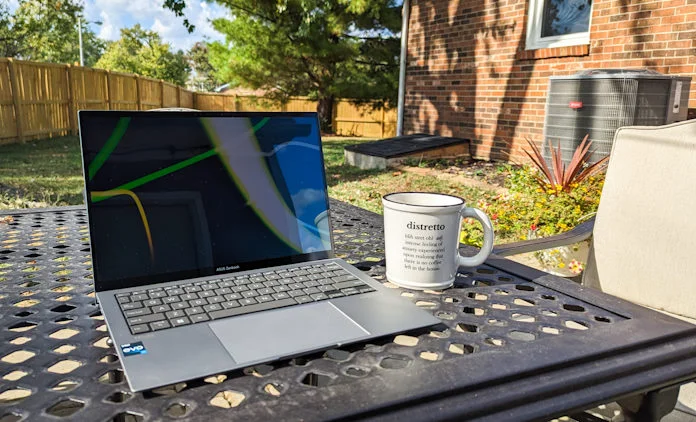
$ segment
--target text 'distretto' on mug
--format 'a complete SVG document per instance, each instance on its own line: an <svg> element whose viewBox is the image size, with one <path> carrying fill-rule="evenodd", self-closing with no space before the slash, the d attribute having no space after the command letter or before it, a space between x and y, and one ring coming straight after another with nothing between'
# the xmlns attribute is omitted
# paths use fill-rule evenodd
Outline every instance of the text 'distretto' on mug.
<svg viewBox="0 0 696 422"><path fill-rule="evenodd" d="M464 199L452 195L418 192L401 192L388 194L383 197L384 213L384 230L387 279L394 284L411 289L444 289L453 285L459 266L472 267L482 264L489 256L493 247L494 235L492 224L488 216L479 209L466 207ZM462 218L474 218L482 224L484 233L483 245L479 253L471 257L463 257L458 250Z"/></svg>

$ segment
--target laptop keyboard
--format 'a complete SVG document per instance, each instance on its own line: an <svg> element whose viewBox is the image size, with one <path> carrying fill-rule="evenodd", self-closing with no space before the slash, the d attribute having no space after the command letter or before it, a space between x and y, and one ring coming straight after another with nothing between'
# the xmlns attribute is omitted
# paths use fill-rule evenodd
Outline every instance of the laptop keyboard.
<svg viewBox="0 0 696 422"><path fill-rule="evenodd" d="M130 328L132 334L139 334L272 309L313 302L371 292L375 290L334 262L325 263L272 271L265 270L261 272L220 279L189 283L163 288L156 288L115 295Z"/></svg>

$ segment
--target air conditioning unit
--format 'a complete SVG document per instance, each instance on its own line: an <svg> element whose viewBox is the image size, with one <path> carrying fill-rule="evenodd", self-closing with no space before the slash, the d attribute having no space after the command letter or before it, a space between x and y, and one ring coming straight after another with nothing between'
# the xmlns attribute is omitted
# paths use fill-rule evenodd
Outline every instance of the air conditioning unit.
<svg viewBox="0 0 696 422"><path fill-rule="evenodd" d="M543 153L548 163L550 158L548 147L549 139L555 149L560 141L564 163L570 161L573 153L587 133L593 144L590 162L595 162L610 153L615 132L619 127L636 125L647 126L656 126L686 120L691 77L666 75L650 70L598 69L581 71L574 75L550 77L547 97L543 137L544 141Z"/></svg>

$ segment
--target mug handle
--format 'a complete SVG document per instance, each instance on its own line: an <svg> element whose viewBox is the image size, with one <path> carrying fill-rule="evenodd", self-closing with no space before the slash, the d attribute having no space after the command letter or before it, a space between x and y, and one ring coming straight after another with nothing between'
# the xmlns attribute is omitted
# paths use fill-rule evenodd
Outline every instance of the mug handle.
<svg viewBox="0 0 696 422"><path fill-rule="evenodd" d="M482 224L484 233L483 245L478 253L471 257L465 257L458 253L457 260L458 266L469 267L474 267L483 263L492 252L494 240L494 231L489 217L481 210L474 208L465 208L460 211L460 218L474 218Z"/></svg>

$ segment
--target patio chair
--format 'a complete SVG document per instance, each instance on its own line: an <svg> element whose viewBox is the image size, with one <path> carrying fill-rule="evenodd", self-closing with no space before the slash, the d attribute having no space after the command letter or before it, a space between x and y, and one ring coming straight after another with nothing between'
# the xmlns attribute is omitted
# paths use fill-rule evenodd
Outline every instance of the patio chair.
<svg viewBox="0 0 696 422"><path fill-rule="evenodd" d="M591 238L591 245L585 271L582 275L582 284L696 324L696 188L696 119L664 126L654 127L622 127L616 132L599 207L595 218L566 233L548 238L513 243L496 247L492 252L500 256L507 256L573 244ZM691 383L681 387L677 409L696 416L696 383ZM623 406L629 407L628 413L639 412L638 406L619 402Z"/></svg>

